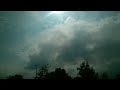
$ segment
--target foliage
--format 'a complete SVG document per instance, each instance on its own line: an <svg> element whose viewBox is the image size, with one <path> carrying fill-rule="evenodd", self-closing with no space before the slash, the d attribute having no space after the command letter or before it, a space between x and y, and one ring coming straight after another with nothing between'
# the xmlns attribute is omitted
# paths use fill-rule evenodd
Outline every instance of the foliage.
<svg viewBox="0 0 120 90"><path fill-rule="evenodd" d="M55 71L50 73L49 75L49 79L58 80L71 79L71 77L66 73L65 69L57 68L56 67Z"/></svg>
<svg viewBox="0 0 120 90"><path fill-rule="evenodd" d="M92 80L105 79L109 79L109 77L107 73L105 72L103 72L100 76L100 78L98 74L93 67L90 66L87 61L85 61L81 63L79 67L77 67L78 72L78 76L73 78L70 76L68 74L65 69L60 68L56 68L54 71L50 72L49 73L49 68L48 64L46 65L41 66L38 72L36 77L35 78L35 79L46 80ZM14 74L16 75L8 76L7 79L24 79L22 75L18 74ZM120 74L117 74L115 78L115 79L120 80Z"/></svg>
<svg viewBox="0 0 120 90"><path fill-rule="evenodd" d="M77 68L78 72L79 70L78 74L81 79L87 80L91 80L98 79L98 73L96 73L94 69L92 68L94 67L90 67L87 61L83 62L82 62L80 66L80 67Z"/></svg>
<svg viewBox="0 0 120 90"><path fill-rule="evenodd" d="M39 71L37 75L38 79L39 79L43 80L48 78L48 75L49 71L48 73L49 69L48 71L49 67L48 65L45 65L43 66L39 69Z"/></svg>
<svg viewBox="0 0 120 90"><path fill-rule="evenodd" d="M105 72L103 72L101 76L101 79L108 79L108 74Z"/></svg>
<svg viewBox="0 0 120 90"><path fill-rule="evenodd" d="M8 78L6 79L23 79L23 76L18 74L15 75L6 77Z"/></svg>

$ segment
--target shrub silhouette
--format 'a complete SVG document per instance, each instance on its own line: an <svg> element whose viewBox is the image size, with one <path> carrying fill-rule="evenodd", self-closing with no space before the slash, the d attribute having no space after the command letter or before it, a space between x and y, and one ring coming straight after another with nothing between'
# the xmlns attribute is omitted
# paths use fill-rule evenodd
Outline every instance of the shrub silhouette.
<svg viewBox="0 0 120 90"><path fill-rule="evenodd" d="M23 76L18 74L15 75L6 77L8 78L6 79L23 79Z"/></svg>

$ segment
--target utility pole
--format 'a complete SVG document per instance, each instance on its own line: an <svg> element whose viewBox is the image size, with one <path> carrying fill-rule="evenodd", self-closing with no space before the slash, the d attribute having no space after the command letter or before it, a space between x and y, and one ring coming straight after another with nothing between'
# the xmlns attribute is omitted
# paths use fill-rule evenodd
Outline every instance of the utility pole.
<svg viewBox="0 0 120 90"><path fill-rule="evenodd" d="M37 78L37 66L39 65L35 65L36 69L36 77L34 78Z"/></svg>

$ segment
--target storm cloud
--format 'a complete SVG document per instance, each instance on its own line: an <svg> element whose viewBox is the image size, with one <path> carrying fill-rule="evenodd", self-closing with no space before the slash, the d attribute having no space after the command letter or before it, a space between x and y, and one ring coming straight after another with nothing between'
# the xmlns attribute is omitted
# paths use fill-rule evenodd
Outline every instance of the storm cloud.
<svg viewBox="0 0 120 90"><path fill-rule="evenodd" d="M39 40L37 36L37 41L35 42L39 42L38 45L37 50L39 50L39 52L29 56L30 60L29 64L28 62L28 67L30 68L34 65L39 63L40 64L49 64L54 66L55 65L58 67L62 67L68 70L68 72L70 72L69 70L73 69L76 70L76 67L79 66L80 62L83 60L87 60L90 64L94 66L97 71L104 71L111 72L113 71L111 67L116 68L116 73L120 72L119 71L118 66L114 67L113 63L115 63L119 62L120 55L119 57L120 50L119 46L120 44L119 40L120 36L119 37L120 30L119 32L120 26L120 15L119 13L113 16L109 16L104 18L102 18L98 21L96 21L96 20L92 22L88 20L77 20L73 17L67 17L62 24L59 24L55 25L51 28L47 29L47 30L40 33L39 38ZM115 64L118 65L119 67L119 64ZM103 67L105 68L100 68Z"/></svg>
<svg viewBox="0 0 120 90"><path fill-rule="evenodd" d="M98 72L104 72L104 71L108 72L112 75L114 75L119 72L120 66L120 34L120 12L118 11L114 12L106 11L70 11L66 12L62 15L52 15L48 17L49 12L39 12L35 11L37 12L1 12L0 19L0 54L0 59L1 65L0 63L1 79L6 73L6 75L11 72L20 72L29 77L28 73L34 74L34 65L39 64L39 65L48 64L55 68L58 67L65 68L70 75L75 76L77 73L76 69L80 64L83 60L85 60L89 62Z"/></svg>

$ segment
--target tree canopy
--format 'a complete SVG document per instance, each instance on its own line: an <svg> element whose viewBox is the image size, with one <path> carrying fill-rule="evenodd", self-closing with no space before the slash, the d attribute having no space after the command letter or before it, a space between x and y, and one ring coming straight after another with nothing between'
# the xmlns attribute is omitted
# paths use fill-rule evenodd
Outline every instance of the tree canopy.
<svg viewBox="0 0 120 90"><path fill-rule="evenodd" d="M87 61L85 61L81 63L79 67L77 67L78 74L77 75L79 76L74 77L74 78L70 76L69 75L66 71L65 69L61 68L55 68L55 70L50 72L48 64L46 65L41 66L39 69L38 73L37 73L35 78L33 79L46 80L92 80L105 79L109 79L108 74L105 72L104 72L99 76L98 74L92 66L91 67ZM23 76L24 75L16 74L14 75L8 76L7 79L24 79ZM116 79L120 79L120 74L117 74L115 78Z"/></svg>
<svg viewBox="0 0 120 90"><path fill-rule="evenodd" d="M84 63L83 61L77 69L78 71L78 76L81 78L79 79L90 80L98 79L98 73L96 72L95 71L93 67L90 67L90 66L87 61L84 61Z"/></svg>

